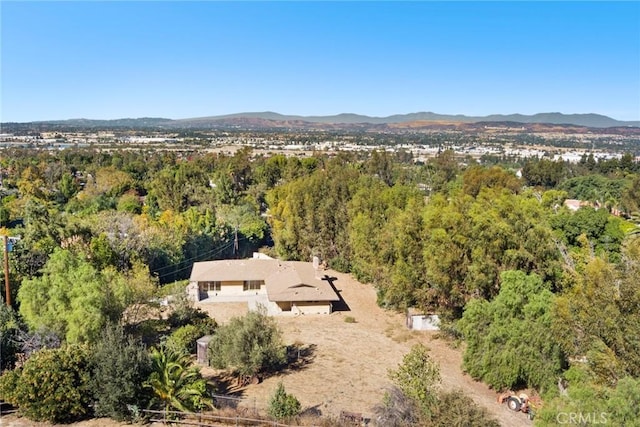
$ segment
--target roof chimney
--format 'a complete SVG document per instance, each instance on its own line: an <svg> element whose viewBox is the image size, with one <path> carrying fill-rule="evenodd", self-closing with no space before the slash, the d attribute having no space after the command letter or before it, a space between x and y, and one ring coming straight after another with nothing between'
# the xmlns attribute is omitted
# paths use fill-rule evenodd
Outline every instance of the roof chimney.
<svg viewBox="0 0 640 427"><path fill-rule="evenodd" d="M312 260L313 262L313 266L316 278L318 279L322 278L320 276L320 261L319 257L315 256L314 255Z"/></svg>

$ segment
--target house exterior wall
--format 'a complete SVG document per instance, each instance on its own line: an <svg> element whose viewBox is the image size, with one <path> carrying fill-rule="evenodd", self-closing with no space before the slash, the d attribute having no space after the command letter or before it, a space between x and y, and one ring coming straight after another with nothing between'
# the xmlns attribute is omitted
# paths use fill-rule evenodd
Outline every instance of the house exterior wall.
<svg viewBox="0 0 640 427"><path fill-rule="evenodd" d="M254 295L266 295L266 287L263 283L259 289L250 289L245 291L245 281L222 281L220 284L220 290L211 290L203 289L202 284L207 282L199 282L199 289L200 299L218 296L231 296Z"/></svg>
<svg viewBox="0 0 640 427"><path fill-rule="evenodd" d="M331 302L294 302L291 311L298 314L331 314Z"/></svg>
<svg viewBox="0 0 640 427"><path fill-rule="evenodd" d="M226 282L221 282L221 290L216 294L221 295L240 295L244 294L243 289L243 281L228 281Z"/></svg>
<svg viewBox="0 0 640 427"><path fill-rule="evenodd" d="M187 295L187 297L190 301L197 302L201 300L201 296L199 290L198 282L192 281L190 281L186 289Z"/></svg>

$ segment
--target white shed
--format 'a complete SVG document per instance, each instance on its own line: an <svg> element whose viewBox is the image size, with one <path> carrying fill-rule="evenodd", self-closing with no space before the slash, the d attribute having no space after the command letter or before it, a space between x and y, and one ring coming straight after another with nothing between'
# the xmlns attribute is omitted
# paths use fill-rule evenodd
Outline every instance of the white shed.
<svg viewBox="0 0 640 427"><path fill-rule="evenodd" d="M414 308L408 308L406 316L406 324L409 329L414 330L439 330L440 320L438 314L426 314Z"/></svg>

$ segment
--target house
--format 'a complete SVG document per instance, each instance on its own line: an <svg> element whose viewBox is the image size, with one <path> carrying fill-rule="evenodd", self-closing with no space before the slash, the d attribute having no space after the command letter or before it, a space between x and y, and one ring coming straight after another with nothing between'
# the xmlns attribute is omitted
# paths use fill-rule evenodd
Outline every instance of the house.
<svg viewBox="0 0 640 427"><path fill-rule="evenodd" d="M568 209L572 211L576 211L583 207L590 207L596 209L602 208L601 203L597 201L593 202L575 199L565 199L564 204Z"/></svg>
<svg viewBox="0 0 640 427"><path fill-rule="evenodd" d="M194 263L187 290L188 298L194 301L225 302L246 301L250 304L260 304L265 305L269 314L331 314L333 303L340 300L327 276L322 273L316 263L293 261L285 261L257 257L252 259L207 261Z"/></svg>

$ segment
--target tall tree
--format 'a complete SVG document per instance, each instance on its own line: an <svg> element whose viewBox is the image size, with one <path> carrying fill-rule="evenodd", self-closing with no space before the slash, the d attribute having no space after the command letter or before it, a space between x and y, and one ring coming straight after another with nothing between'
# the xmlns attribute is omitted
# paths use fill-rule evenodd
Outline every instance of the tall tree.
<svg viewBox="0 0 640 427"><path fill-rule="evenodd" d="M137 281L130 281L112 268L99 272L82 256L67 250L56 249L42 272L42 276L24 280L18 294L20 305L20 312L28 326L34 330L45 329L53 331L71 343L82 342L94 342L107 322L118 322L125 309L130 303L138 300L134 296L141 283L143 288L148 285L144 279L134 286L130 286Z"/></svg>
<svg viewBox="0 0 640 427"><path fill-rule="evenodd" d="M499 295L491 302L475 298L467 304L462 318L458 324L467 344L464 355L464 367L470 375L498 389L510 388L521 385L547 390L554 386L557 375L564 369L565 360L560 344L552 329L553 319L551 314L555 296L536 274L528 275L520 271L506 271L501 274L501 286Z"/></svg>

